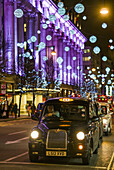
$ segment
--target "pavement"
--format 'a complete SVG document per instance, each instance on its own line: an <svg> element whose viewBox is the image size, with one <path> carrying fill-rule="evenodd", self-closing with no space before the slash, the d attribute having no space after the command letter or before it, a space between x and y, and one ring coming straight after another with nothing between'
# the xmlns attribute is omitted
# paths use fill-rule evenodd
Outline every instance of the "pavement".
<svg viewBox="0 0 114 170"><path fill-rule="evenodd" d="M15 116L9 116L9 118L5 118L4 116L4 118L0 118L0 122L5 122L15 120L26 119L30 119L32 118L27 116L29 115L25 114L20 114L20 117L16 116L18 117L16 119Z"/></svg>

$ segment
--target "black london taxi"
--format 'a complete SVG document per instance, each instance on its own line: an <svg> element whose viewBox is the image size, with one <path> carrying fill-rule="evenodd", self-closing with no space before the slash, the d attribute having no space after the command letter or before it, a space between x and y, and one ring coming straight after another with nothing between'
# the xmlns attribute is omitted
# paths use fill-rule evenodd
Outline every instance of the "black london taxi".
<svg viewBox="0 0 114 170"><path fill-rule="evenodd" d="M87 99L77 98L67 98L59 97L57 98L53 98L48 100L44 103L43 108L40 115L39 116L38 121L38 125L33 128L30 134L28 146L29 146L29 158L31 162L38 162L40 156L41 158L49 157L74 158L81 158L84 165L85 164L89 164L90 158L91 157L93 153L97 153L98 149L99 141L99 124L95 117L96 117L96 111L94 106L92 102Z"/></svg>

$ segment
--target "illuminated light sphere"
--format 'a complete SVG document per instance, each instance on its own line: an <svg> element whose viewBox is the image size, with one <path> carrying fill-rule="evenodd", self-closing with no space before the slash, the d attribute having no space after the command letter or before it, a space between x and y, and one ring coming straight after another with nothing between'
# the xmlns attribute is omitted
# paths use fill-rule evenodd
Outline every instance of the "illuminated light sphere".
<svg viewBox="0 0 114 170"><path fill-rule="evenodd" d="M83 20L86 20L88 18L85 16L83 16Z"/></svg>
<svg viewBox="0 0 114 170"><path fill-rule="evenodd" d="M33 59L33 57L31 56L28 58Z"/></svg>
<svg viewBox="0 0 114 170"><path fill-rule="evenodd" d="M89 40L91 43L95 43L97 41L97 37L93 35L89 38Z"/></svg>
<svg viewBox="0 0 114 170"><path fill-rule="evenodd" d="M107 8L102 8L100 11L101 14L107 14L108 12Z"/></svg>
<svg viewBox="0 0 114 170"><path fill-rule="evenodd" d="M113 44L112 46L111 44L110 49L113 50L114 48Z"/></svg>
<svg viewBox="0 0 114 170"><path fill-rule="evenodd" d="M47 19L46 24L50 24L50 21L48 20Z"/></svg>
<svg viewBox="0 0 114 170"><path fill-rule="evenodd" d="M77 66L78 71L80 68L80 66Z"/></svg>
<svg viewBox="0 0 114 170"><path fill-rule="evenodd" d="M23 48L24 47L24 43L20 43L20 46L18 47Z"/></svg>
<svg viewBox="0 0 114 170"><path fill-rule="evenodd" d="M93 48L93 52L96 54L98 54L100 52L100 48L97 46Z"/></svg>
<svg viewBox="0 0 114 170"><path fill-rule="evenodd" d="M68 70L72 69L72 68L69 64L67 67Z"/></svg>
<svg viewBox="0 0 114 170"><path fill-rule="evenodd" d="M31 52L33 52L33 49L31 49Z"/></svg>
<svg viewBox="0 0 114 170"><path fill-rule="evenodd" d="M44 56L43 59L45 61L49 60L48 59L47 56Z"/></svg>
<svg viewBox="0 0 114 170"><path fill-rule="evenodd" d="M31 39L32 42L36 42L37 39L36 36L32 36Z"/></svg>
<svg viewBox="0 0 114 170"><path fill-rule="evenodd" d="M103 56L102 59L103 61L107 61L107 57L105 56Z"/></svg>
<svg viewBox="0 0 114 170"><path fill-rule="evenodd" d="M76 60L76 57L74 55L73 60Z"/></svg>
<svg viewBox="0 0 114 170"><path fill-rule="evenodd" d="M39 34L42 32L39 30L36 32Z"/></svg>
<svg viewBox="0 0 114 170"><path fill-rule="evenodd" d="M65 51L69 51L70 48L69 47L65 47Z"/></svg>
<svg viewBox="0 0 114 170"><path fill-rule="evenodd" d="M28 39L27 42L29 45L31 43L31 39Z"/></svg>
<svg viewBox="0 0 114 170"><path fill-rule="evenodd" d="M39 44L39 48L45 48L46 44L44 42L40 42Z"/></svg>
<svg viewBox="0 0 114 170"><path fill-rule="evenodd" d="M75 34L75 31L74 30L70 30L70 34L73 35Z"/></svg>
<svg viewBox="0 0 114 170"><path fill-rule="evenodd" d="M54 20L55 22L56 18L54 14L50 14L52 15L49 15L49 20L53 22Z"/></svg>
<svg viewBox="0 0 114 170"><path fill-rule="evenodd" d="M47 29L48 25L46 24L42 24L42 27L45 29Z"/></svg>
<svg viewBox="0 0 114 170"><path fill-rule="evenodd" d="M88 58L90 61L91 57L91 56L89 56Z"/></svg>
<svg viewBox="0 0 114 170"><path fill-rule="evenodd" d="M57 59L57 63L60 64L62 64L63 60L62 57L58 57Z"/></svg>
<svg viewBox="0 0 114 170"><path fill-rule="evenodd" d="M60 15L64 15L66 11L65 8L60 8L59 7L58 12Z"/></svg>
<svg viewBox="0 0 114 170"><path fill-rule="evenodd" d="M99 67L96 68L99 69Z"/></svg>
<svg viewBox="0 0 114 170"><path fill-rule="evenodd" d="M63 18L66 22L67 21L69 20L69 16L68 15L64 15Z"/></svg>
<svg viewBox="0 0 114 170"><path fill-rule="evenodd" d="M55 29L59 29L59 27L57 26L55 26Z"/></svg>
<svg viewBox="0 0 114 170"><path fill-rule="evenodd" d="M30 53L28 52L25 53L26 57L30 57Z"/></svg>
<svg viewBox="0 0 114 170"><path fill-rule="evenodd" d="M52 38L51 35L47 35L46 38L49 42Z"/></svg>
<svg viewBox="0 0 114 170"><path fill-rule="evenodd" d="M20 57L23 55L19 54L19 58Z"/></svg>
<svg viewBox="0 0 114 170"><path fill-rule="evenodd" d="M56 5L60 8L63 8L64 5L63 2L60 2Z"/></svg>
<svg viewBox="0 0 114 170"><path fill-rule="evenodd" d="M107 28L107 24L105 23L103 23L102 26L102 28L105 28L103 29Z"/></svg>
<svg viewBox="0 0 114 170"><path fill-rule="evenodd" d="M111 84L111 80L108 80L107 84Z"/></svg>
<svg viewBox="0 0 114 170"><path fill-rule="evenodd" d="M81 13L84 12L85 7L84 6L83 4L79 3L77 4L76 4L74 8L77 13Z"/></svg>
<svg viewBox="0 0 114 170"><path fill-rule="evenodd" d="M110 70L110 68L108 66L105 70L107 71L105 72L109 72Z"/></svg>
<svg viewBox="0 0 114 170"><path fill-rule="evenodd" d="M109 39L109 43L112 43L114 41L111 39Z"/></svg>
<svg viewBox="0 0 114 170"><path fill-rule="evenodd" d="M100 71L97 72L100 73Z"/></svg>
<svg viewBox="0 0 114 170"><path fill-rule="evenodd" d="M62 68L62 65L59 65L59 68Z"/></svg>
<svg viewBox="0 0 114 170"><path fill-rule="evenodd" d="M111 74L111 77L114 77L114 74Z"/></svg>
<svg viewBox="0 0 114 170"><path fill-rule="evenodd" d="M18 18L21 18L23 15L23 11L21 9L17 9L14 11L14 15Z"/></svg>

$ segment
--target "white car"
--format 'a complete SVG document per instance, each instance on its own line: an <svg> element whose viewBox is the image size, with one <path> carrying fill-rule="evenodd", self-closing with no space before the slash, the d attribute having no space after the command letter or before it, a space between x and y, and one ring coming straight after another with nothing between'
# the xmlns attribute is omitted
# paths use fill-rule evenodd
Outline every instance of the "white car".
<svg viewBox="0 0 114 170"><path fill-rule="evenodd" d="M103 132L106 133L104 134L108 136L109 133L111 133L112 125L112 116L111 116L113 112L111 112L109 108L109 104L104 102L99 102L99 107L98 111L99 115L101 115L103 119Z"/></svg>

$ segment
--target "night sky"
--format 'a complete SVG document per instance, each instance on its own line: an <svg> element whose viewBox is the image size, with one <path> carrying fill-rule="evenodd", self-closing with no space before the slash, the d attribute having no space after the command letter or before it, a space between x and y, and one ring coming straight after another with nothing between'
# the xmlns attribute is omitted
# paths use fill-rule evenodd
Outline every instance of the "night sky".
<svg viewBox="0 0 114 170"><path fill-rule="evenodd" d="M114 0L79 0L81 1L75 0L64 0L64 4L68 9L73 8L78 3L82 3L85 7L85 9L83 13L81 13L78 19L81 24L82 28L81 31L88 39L91 35L95 35L97 38L98 39L96 43L93 44L88 41L86 44L87 45L89 45L93 47L95 46L99 46L103 55L108 55L108 47L109 43L108 41L109 39L113 39L113 42L114 40L114 4ZM102 7L106 7L109 9L109 13L103 17L101 13L100 15L100 10ZM103 29L101 26L103 22L107 23L107 28ZM82 18L85 14L87 16L87 20L83 20ZM114 50L112 50L113 55L114 54ZM114 46L114 42L113 43Z"/></svg>

